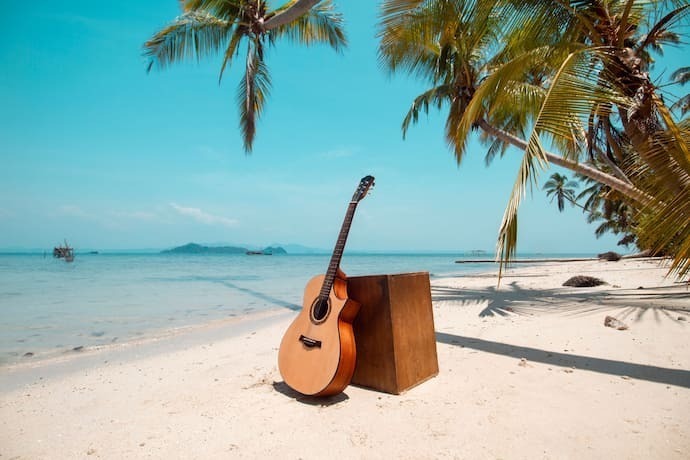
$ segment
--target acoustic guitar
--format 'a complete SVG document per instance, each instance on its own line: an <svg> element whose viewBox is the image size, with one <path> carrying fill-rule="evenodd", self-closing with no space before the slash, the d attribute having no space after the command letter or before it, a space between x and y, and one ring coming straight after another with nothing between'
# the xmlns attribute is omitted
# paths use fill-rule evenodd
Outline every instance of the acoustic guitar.
<svg viewBox="0 0 690 460"><path fill-rule="evenodd" d="M305 395L326 396L339 393L349 384L355 369L356 351L352 324L361 306L347 296L347 280L339 266L357 204L363 199L374 184L374 177L367 176L362 178L350 202L326 273L312 278L305 287L303 305L301 312L288 328L280 345L278 361L280 372L286 384L295 390Z"/></svg>

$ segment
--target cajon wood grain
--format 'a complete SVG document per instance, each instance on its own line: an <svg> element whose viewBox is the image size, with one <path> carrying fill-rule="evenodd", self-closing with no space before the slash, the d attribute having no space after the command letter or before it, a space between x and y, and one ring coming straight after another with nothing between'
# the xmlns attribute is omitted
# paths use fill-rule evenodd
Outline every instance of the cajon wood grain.
<svg viewBox="0 0 690 460"><path fill-rule="evenodd" d="M348 296L361 304L360 311L353 324L357 354L355 371L351 383L394 394L398 394L438 374L438 366L429 277L428 272L403 274L348 277Z"/></svg>

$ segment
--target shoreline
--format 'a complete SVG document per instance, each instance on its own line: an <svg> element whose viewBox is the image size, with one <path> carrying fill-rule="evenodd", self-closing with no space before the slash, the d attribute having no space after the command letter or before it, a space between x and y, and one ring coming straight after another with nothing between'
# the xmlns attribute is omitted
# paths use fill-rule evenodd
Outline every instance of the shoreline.
<svg viewBox="0 0 690 460"><path fill-rule="evenodd" d="M599 259L595 257L590 257L588 258L546 258L524 259L515 259L510 261L507 265L509 266L512 264L534 263L555 262L568 262L591 261L595 261ZM491 263L498 264L499 262L494 259L469 259L467 260L456 260L455 263L458 264L478 264Z"/></svg>
<svg viewBox="0 0 690 460"><path fill-rule="evenodd" d="M547 263L559 262L557 263L596 261L603 262L616 262L614 261L609 261L604 258L596 256L590 257L554 257L516 258L507 263L506 266L509 267L513 264ZM631 254L629 255L620 255L620 260L635 260L657 261L661 264L672 260L666 257L654 257L638 254ZM465 264L470 263L479 264L490 263L497 264L500 262L495 259L460 259L455 261L456 264Z"/></svg>
<svg viewBox="0 0 690 460"><path fill-rule="evenodd" d="M0 382L2 371L28 367L40 366L41 364L74 359L90 353L103 352L141 346L144 347L148 344L166 340L171 340L179 336L197 333L205 329L212 329L220 327L231 327L235 324L263 318L281 312L291 311L285 307L272 307L244 312L231 313L227 316L186 323L178 326L160 327L154 327L140 331L128 337L121 338L117 335L112 341L100 343L90 344L87 340L75 342L80 344L73 347L38 346L27 347L24 354L16 352L5 352L0 363Z"/></svg>
<svg viewBox="0 0 690 460"><path fill-rule="evenodd" d="M74 346L58 348L54 346L39 346L27 347L21 352L6 352L0 363L0 389L2 382L2 372L41 366L71 360L78 360L86 355L97 353L106 353L112 350L118 350L131 347L144 347L149 343L153 343L207 328L212 328L219 324L231 325L235 323L270 315L275 311L285 311L293 308L289 307L282 308L274 306L269 308L256 310L248 312L239 311L228 316L184 324L179 326L165 327L154 327L125 338L116 336L114 341L94 344L89 344L88 340L76 341ZM455 278L470 277L496 277L497 271L477 268L460 274L453 275L429 273L432 281L450 276ZM584 258L568 259L548 258L542 260L549 262L598 260L595 258ZM88 335L88 331L84 330L84 335ZM463 260L454 263L465 263ZM510 271L512 267L505 269Z"/></svg>
<svg viewBox="0 0 690 460"><path fill-rule="evenodd" d="M229 287L238 294L252 296L269 305L248 308L239 303L235 308L222 311L222 316L207 318L205 317L219 314L211 308L200 309L200 317L186 317L178 311L169 313L170 317L180 324L169 325L162 322L140 325L127 330L122 328L123 324L115 323L120 329L112 329L100 319L96 321L102 324L84 323L84 329L70 331L71 335L60 335L56 338L48 339L41 337L41 343L31 342L31 330L25 331L22 336L8 347L0 351L0 371L7 368L49 360L62 358L67 359L73 355L80 355L87 351L154 340L158 337L177 333L186 329L199 327L228 319L233 321L276 309L297 310L301 308L302 288L297 288L294 294L294 302L277 298L270 294L242 286L235 283L225 283L225 287ZM448 276L447 273L438 274L430 271L431 279ZM465 272L471 274L482 270L476 267ZM447 266L451 267L455 264L449 258ZM312 276L304 276L304 283Z"/></svg>
<svg viewBox="0 0 690 460"><path fill-rule="evenodd" d="M169 329L202 324L210 320L281 307L296 310L301 308L304 285L314 275L326 268L329 255L314 257L288 256L275 259L238 257L172 257L155 255L94 256L69 264L50 258L19 256L4 258L0 268L0 301L5 320L0 328L0 367L24 361L32 361L92 347L124 342L158 334ZM405 271L412 267L421 267L430 272L447 274L477 267L455 267L452 256L362 256L356 255L347 259L348 274Z"/></svg>
<svg viewBox="0 0 690 460"><path fill-rule="evenodd" d="M77 350L67 350L44 355L37 355L29 359L6 364L0 366L0 393L14 390L30 383L35 383L46 378L53 378L77 372L113 361L123 362L173 352L200 344L238 336L251 330L271 325L287 316L292 315L290 311L277 309L264 310L228 318L216 319L203 323L153 331L147 336L104 345L87 346Z"/></svg>
<svg viewBox="0 0 690 460"><path fill-rule="evenodd" d="M247 321L232 334L222 328L201 330L187 343L169 340L170 348L145 345L104 363L103 354L89 366L58 373L0 391L0 453L3 457L54 458L125 458L149 456L155 458L322 458L325 451L339 452L343 458L687 458L690 448L690 288L663 277L667 269L652 261L628 260L616 262L553 263L509 269L498 286L496 272L431 279L439 375L397 396L350 385L343 394L323 399L302 397L285 386L277 368L277 352L282 335L296 312L276 310L270 321ZM591 288L562 287L562 281L575 274L598 276L610 284ZM604 326L604 318L611 315L628 325L626 331Z"/></svg>

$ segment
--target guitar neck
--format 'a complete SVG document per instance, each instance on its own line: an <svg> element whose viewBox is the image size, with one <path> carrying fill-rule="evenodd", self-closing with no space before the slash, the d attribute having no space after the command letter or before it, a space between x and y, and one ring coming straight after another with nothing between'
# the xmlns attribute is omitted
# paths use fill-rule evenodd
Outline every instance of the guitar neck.
<svg viewBox="0 0 690 460"><path fill-rule="evenodd" d="M330 261L320 293L320 297L328 297L333 285L342 257L344 249L348 236L356 208L358 203L356 201L352 201L349 205L336 243Z"/></svg>

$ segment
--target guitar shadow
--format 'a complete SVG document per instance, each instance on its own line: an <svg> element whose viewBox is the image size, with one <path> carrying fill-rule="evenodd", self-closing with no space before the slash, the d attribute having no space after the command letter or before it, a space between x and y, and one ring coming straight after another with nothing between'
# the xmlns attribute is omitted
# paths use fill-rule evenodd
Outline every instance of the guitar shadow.
<svg viewBox="0 0 690 460"><path fill-rule="evenodd" d="M324 397L309 396L299 393L288 386L283 380L279 382L274 382L273 385L274 390L298 402L306 405L326 407L340 403L349 399L349 396L343 392L335 395Z"/></svg>

